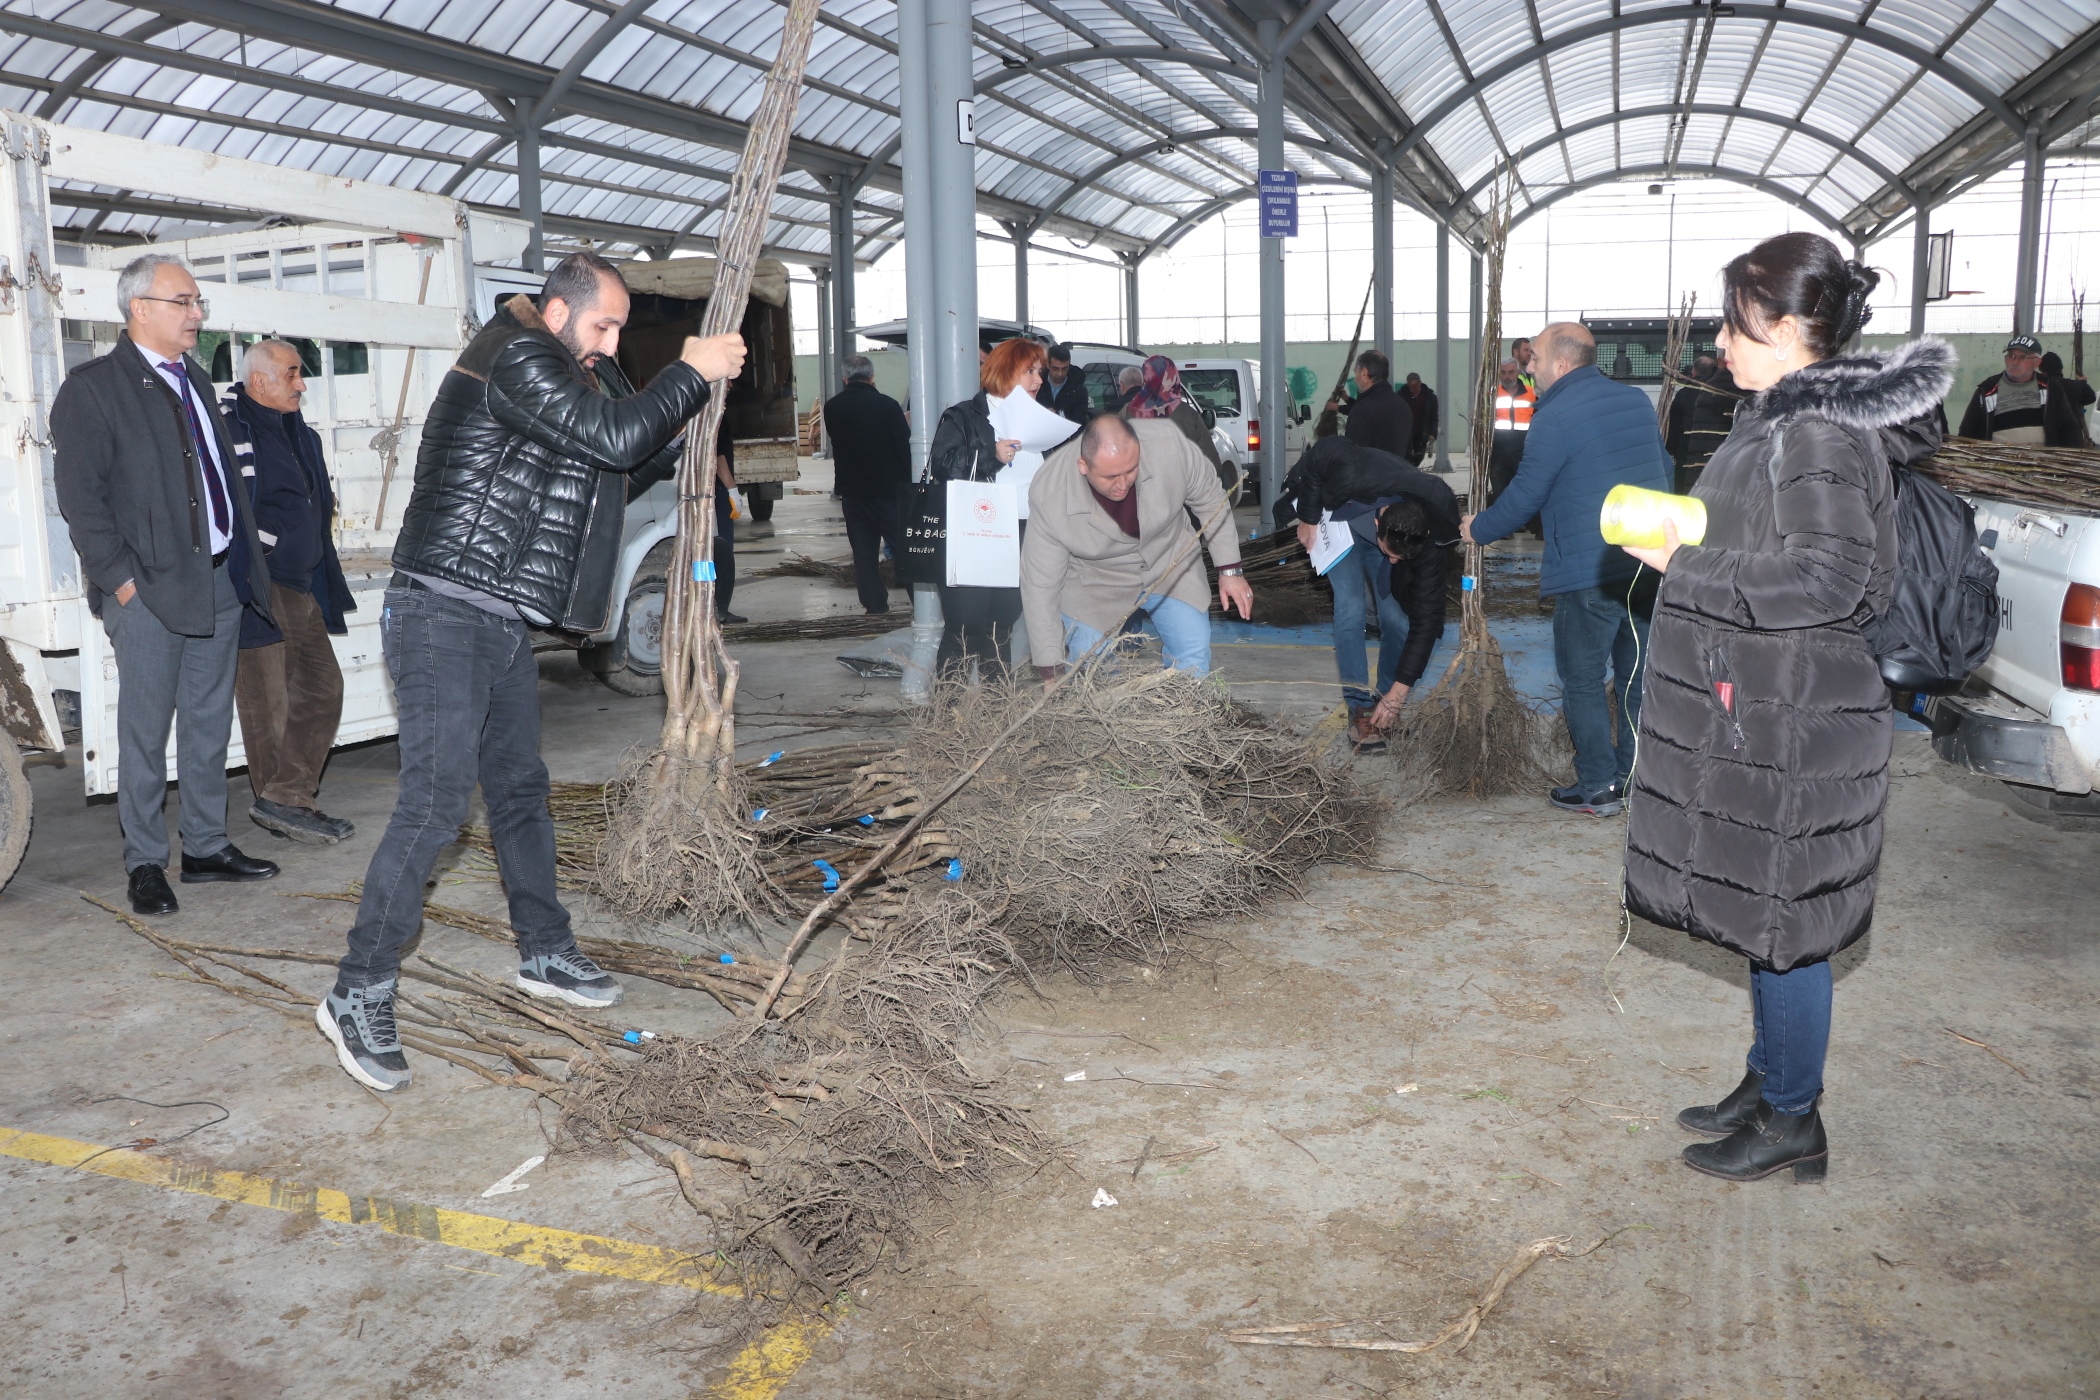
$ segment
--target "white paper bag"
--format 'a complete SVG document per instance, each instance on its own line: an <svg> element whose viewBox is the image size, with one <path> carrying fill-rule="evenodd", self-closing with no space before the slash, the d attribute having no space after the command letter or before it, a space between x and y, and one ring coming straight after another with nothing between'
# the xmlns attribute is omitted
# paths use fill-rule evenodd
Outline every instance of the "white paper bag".
<svg viewBox="0 0 2100 1400"><path fill-rule="evenodd" d="M946 578L948 586L1019 587L1019 515L1015 487L1009 482L951 480L947 485Z"/></svg>

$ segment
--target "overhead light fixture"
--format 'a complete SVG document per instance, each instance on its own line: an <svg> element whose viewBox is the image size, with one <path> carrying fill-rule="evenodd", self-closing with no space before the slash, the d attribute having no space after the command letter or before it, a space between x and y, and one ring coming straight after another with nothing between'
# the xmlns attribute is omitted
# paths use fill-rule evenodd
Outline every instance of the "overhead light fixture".
<svg viewBox="0 0 2100 1400"><path fill-rule="evenodd" d="M1650 196L1663 194L1663 184L1653 183L1647 186L1647 192Z"/></svg>
<svg viewBox="0 0 2100 1400"><path fill-rule="evenodd" d="M1002 65L1008 69L1019 69L1025 67L1025 61L1013 54L1002 55Z"/></svg>

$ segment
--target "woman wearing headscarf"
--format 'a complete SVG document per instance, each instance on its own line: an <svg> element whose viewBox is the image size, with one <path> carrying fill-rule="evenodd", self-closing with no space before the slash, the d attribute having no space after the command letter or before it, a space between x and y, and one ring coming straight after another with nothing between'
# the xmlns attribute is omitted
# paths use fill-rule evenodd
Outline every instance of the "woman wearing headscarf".
<svg viewBox="0 0 2100 1400"><path fill-rule="evenodd" d="M1844 352L1869 314L1864 302L1880 279L1817 235L1793 232L1762 243L1726 266L1720 344L1738 388L1750 393L1693 490L1709 521L1700 545L1681 544L1673 527L1660 548L1627 551L1662 574L1649 641L1625 855L1625 900L1632 913L1740 953L1749 961L1754 1034L1743 1082L1719 1104L1685 1109L1678 1122L1717 1141L1690 1145L1682 1156L1694 1170L1739 1182L1793 1168L1796 1181L1822 1181L1829 1153L1819 1107L1832 1011L1831 957L1866 933L1873 915L1894 717L1864 625L1889 609L1898 557L1890 454L1903 465L1938 449L1933 412L1950 386L1954 353L1942 340L1920 339L1886 352Z"/></svg>
<svg viewBox="0 0 2100 1400"><path fill-rule="evenodd" d="M1021 445L1017 439L998 439L990 418L990 400L1007 396L1018 385L1032 398L1041 387L1047 362L1045 347L1037 341L1017 338L1004 341L987 354L980 365L980 391L971 398L951 406L940 416L929 451L929 472L934 481L990 481L1015 458ZM981 677L988 680L1005 673L1012 630L1022 611L1020 589L941 585L944 626L936 664L937 673L945 674L950 666L965 664L965 657L977 659Z"/></svg>
<svg viewBox="0 0 2100 1400"><path fill-rule="evenodd" d="M1194 443L1218 473L1221 483L1229 493L1238 480L1238 472L1221 461L1211 436L1211 429L1180 383L1178 368L1170 357L1156 355L1145 360L1141 368L1143 379L1141 390L1123 406L1122 413L1125 418L1169 419Z"/></svg>

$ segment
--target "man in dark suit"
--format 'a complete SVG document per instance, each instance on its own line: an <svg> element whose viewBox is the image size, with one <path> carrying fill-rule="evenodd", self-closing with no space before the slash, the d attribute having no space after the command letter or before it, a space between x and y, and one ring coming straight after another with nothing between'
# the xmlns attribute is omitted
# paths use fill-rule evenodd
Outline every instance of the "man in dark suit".
<svg viewBox="0 0 2100 1400"><path fill-rule="evenodd" d="M1424 384L1419 374L1410 372L1406 377L1401 395L1411 413L1412 427L1407 451L1402 454L1411 465L1419 466L1438 430L1438 400L1434 391Z"/></svg>
<svg viewBox="0 0 2100 1400"><path fill-rule="evenodd" d="M183 883L267 880L279 867L244 855L228 839L226 764L242 618L247 609L270 623L268 575L248 493L235 487L233 444L219 415L209 375L188 358L208 311L194 279L177 257L155 253L133 260L118 276L118 304L126 325L113 351L74 368L54 400L51 416L56 494L82 568L87 602L108 633L119 671L119 810L132 909L143 915L170 914L179 906L164 876L171 849L165 814L168 734L177 725Z"/></svg>
<svg viewBox="0 0 2100 1400"><path fill-rule="evenodd" d="M904 497L911 480L910 429L901 406L874 386L874 365L865 355L846 356L844 389L824 405L824 423L834 457L835 495L839 495L854 563L858 595L867 614L878 615L889 612L888 591L881 573L881 548L887 541L894 561L904 558Z"/></svg>
<svg viewBox="0 0 2100 1400"><path fill-rule="evenodd" d="M332 540L334 501L319 436L300 414L306 388L299 350L284 340L266 339L249 346L241 359L242 380L227 392L220 406L233 437L237 475L252 501L270 580L272 626L252 610L244 616L235 692L254 801L250 819L278 836L310 844L336 844L354 834L353 824L318 810L319 781L338 732L344 685L330 637L347 633L345 613L355 608Z"/></svg>
<svg viewBox="0 0 2100 1400"><path fill-rule="evenodd" d="M1074 367L1071 361L1072 351L1068 344L1054 344L1047 349L1047 369L1037 395L1040 404L1083 426L1092 417L1084 370Z"/></svg>
<svg viewBox="0 0 2100 1400"><path fill-rule="evenodd" d="M1391 362L1382 352L1372 349L1357 355L1354 378L1358 394L1352 402L1334 400L1329 403L1347 417L1346 437L1357 444L1406 459L1414 436L1413 414L1407 399L1396 392L1390 382Z"/></svg>

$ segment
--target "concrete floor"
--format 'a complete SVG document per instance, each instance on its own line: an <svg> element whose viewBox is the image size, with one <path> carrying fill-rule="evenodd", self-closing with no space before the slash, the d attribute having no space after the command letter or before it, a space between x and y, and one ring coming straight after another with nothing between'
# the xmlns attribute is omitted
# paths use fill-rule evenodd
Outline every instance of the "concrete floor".
<svg viewBox="0 0 2100 1400"><path fill-rule="evenodd" d="M1017 1091L1064 1150L1056 1165L939 1211L908 1272L877 1276L808 1355L776 1349L777 1374L731 1373L709 1327L722 1308L684 1289L531 1264L350 1224L0 1155L7 1232L0 1292L0 1386L28 1397L529 1396L1738 1396L2073 1396L2100 1391L2100 1296L2095 1269L2100 925L2089 903L2100 835L2049 830L2015 816L1988 786L1954 780L1915 734L1899 737L1877 929L1843 957L1825 1110L1834 1147L1828 1184L1727 1186L1683 1169L1674 1112L1732 1088L1749 1031L1741 963L1646 926L1617 948L1617 822L1561 817L1526 799L1416 805L1391 817L1379 862L1414 874L1325 869L1260 921L1220 929L1215 964L1008 1003L998 1020ZM314 1029L201 987L77 892L123 898L114 807L81 799L78 768L36 767L38 822L28 861L0 898L10 1013L0 1025L0 1154L13 1129L103 1145L177 1133L217 1112L94 1099L213 1100L228 1119L148 1157L674 1248L705 1238L656 1168L621 1157L557 1156L493 1200L481 1191L547 1145L532 1099L422 1058L413 1090L382 1103L343 1077ZM284 862L284 876L258 887L187 887L170 931L192 938L334 951L349 908L290 896L358 879L392 804L393 749L381 743L337 755L323 800L361 828L349 845L321 850L275 843L235 813L236 841ZM1616 1232L1581 1261L1542 1263L1515 1285L1467 1351L1426 1357L1235 1347L1225 1327L1378 1315L1397 1339L1431 1336L1522 1243ZM831 659L840 643L747 647L741 733L750 748L810 742L808 714L837 713L868 734L895 724L895 683L859 681ZM620 699L553 654L542 659L547 757L557 777L601 780L657 724L661 703ZM1229 645L1219 663L1249 701L1305 724L1333 703L1330 660L1317 648ZM795 497L739 550L748 572L774 547L845 553L825 497ZM776 579L739 590L738 609L759 618L854 608L850 591ZM630 979L626 1025L698 1030L718 1015L688 995ZM508 970L503 949L434 925L425 946L494 975ZM448 901L497 910L497 890L462 864L441 876ZM317 991L326 970L291 966L285 979Z"/></svg>

